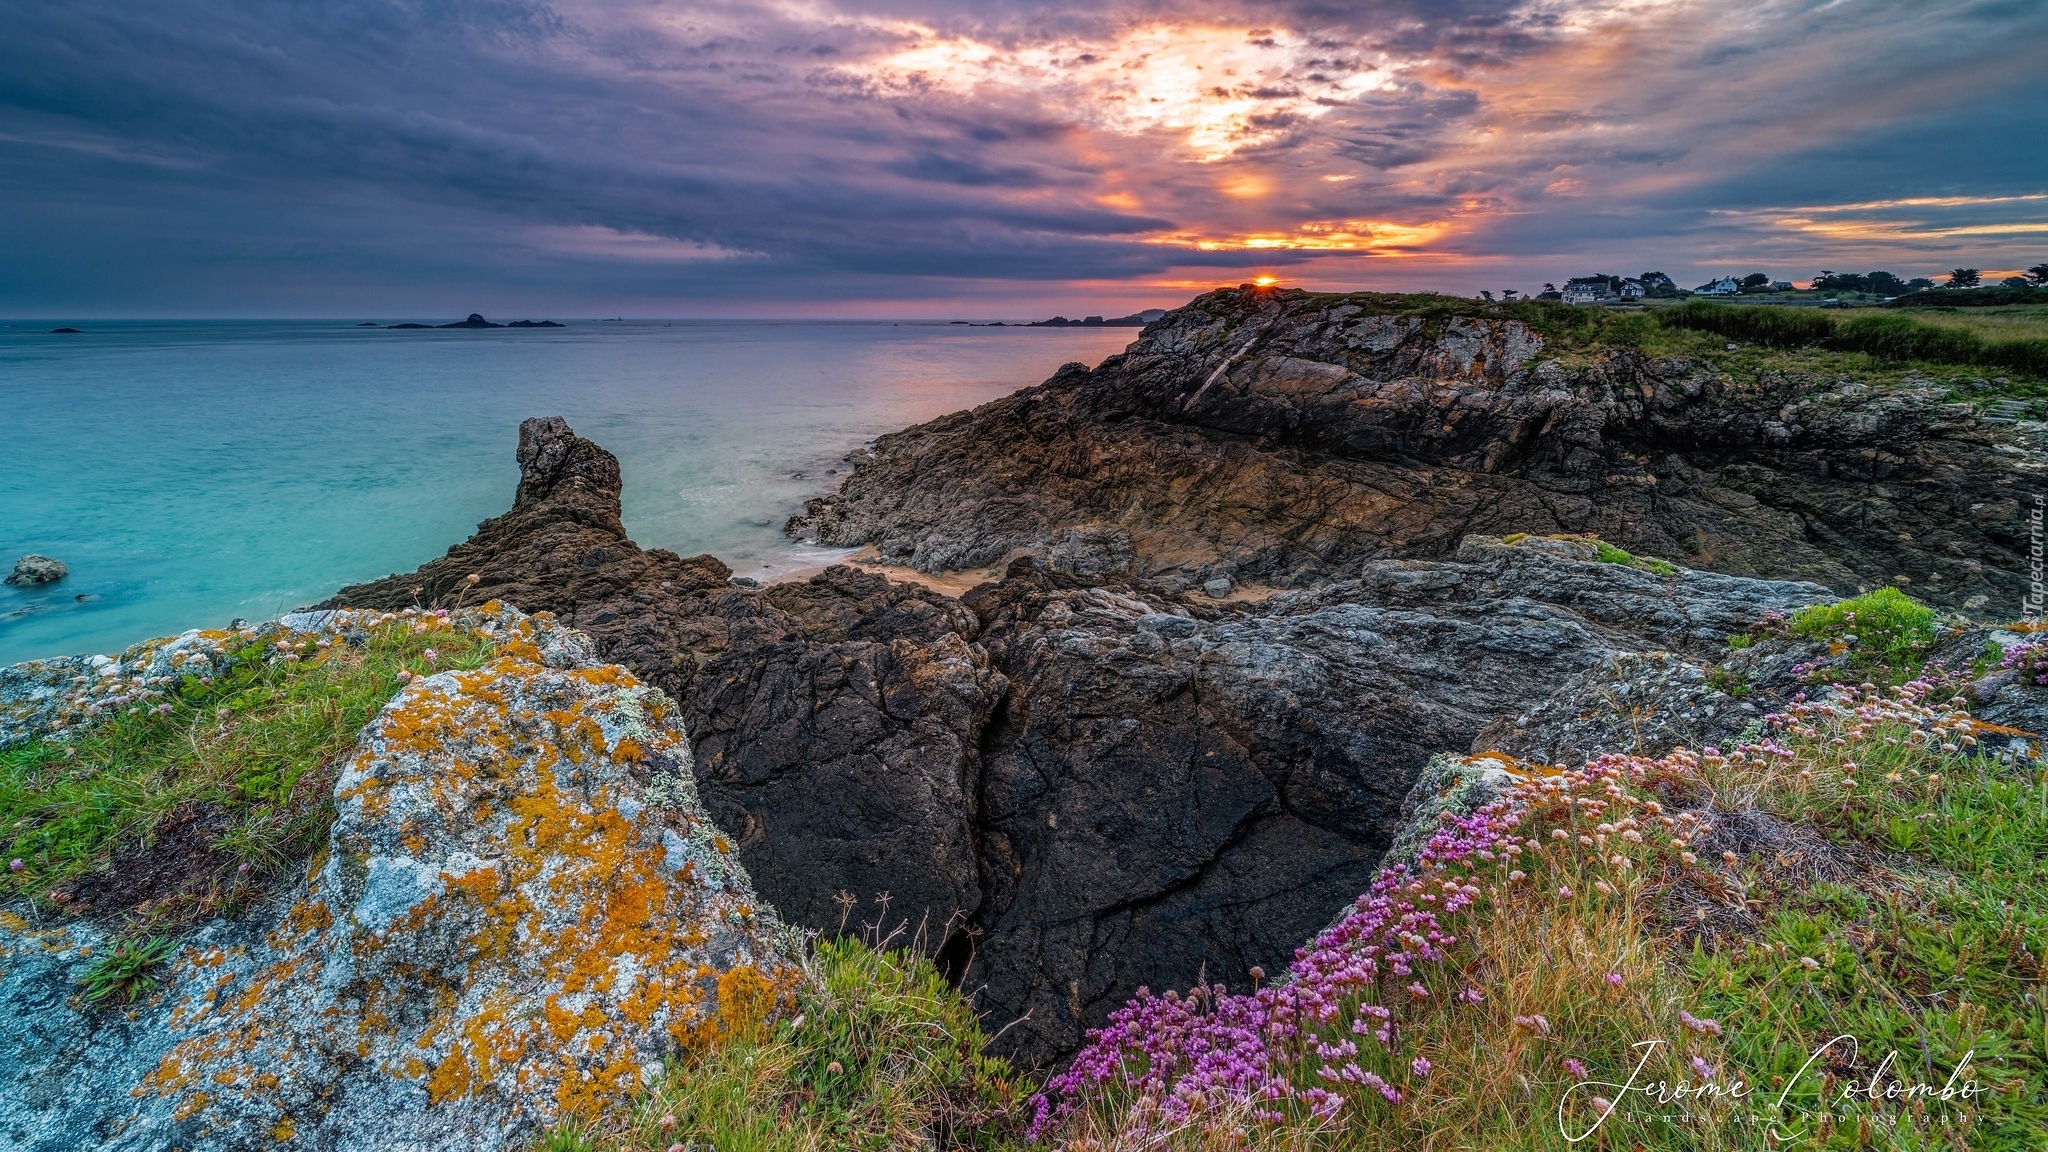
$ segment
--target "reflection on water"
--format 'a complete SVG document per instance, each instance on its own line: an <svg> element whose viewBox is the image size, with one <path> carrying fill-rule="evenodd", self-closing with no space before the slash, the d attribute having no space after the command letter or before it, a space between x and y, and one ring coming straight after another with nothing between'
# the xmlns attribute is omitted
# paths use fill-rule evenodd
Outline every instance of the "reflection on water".
<svg viewBox="0 0 2048 1152"><path fill-rule="evenodd" d="M779 528L806 498L837 486L845 453L871 437L1041 381L1064 361L1096 362L1131 341L1134 330L971 328L930 324L656 321L573 325L554 330L388 331L332 322L78 323L83 335L49 336L50 323L0 326L0 404L7 433L0 459L0 568L30 550L64 559L73 575L45 589L0 588L0 663L67 652L112 650L149 635L279 613L349 582L414 568L508 507L517 476L512 452L520 419L555 413L620 456L626 479L624 522L642 545L717 554L741 574L761 576L827 562L842 553L792 545Z"/></svg>

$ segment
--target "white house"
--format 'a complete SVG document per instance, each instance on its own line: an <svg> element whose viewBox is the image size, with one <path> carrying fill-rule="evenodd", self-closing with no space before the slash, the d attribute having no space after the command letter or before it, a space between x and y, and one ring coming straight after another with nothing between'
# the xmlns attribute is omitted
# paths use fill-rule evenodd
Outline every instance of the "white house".
<svg viewBox="0 0 2048 1152"><path fill-rule="evenodd" d="M1562 292L1562 301L1567 304L1582 305L1598 303L1605 297L1604 284L1596 283L1567 283Z"/></svg>
<svg viewBox="0 0 2048 1152"><path fill-rule="evenodd" d="M1738 281L1731 277L1723 277L1694 289L1694 295L1719 296L1727 296L1738 295L1741 290Z"/></svg>
<svg viewBox="0 0 2048 1152"><path fill-rule="evenodd" d="M1646 295L1647 287L1643 282L1637 279L1629 278L1621 280L1619 295L1622 300L1640 300Z"/></svg>

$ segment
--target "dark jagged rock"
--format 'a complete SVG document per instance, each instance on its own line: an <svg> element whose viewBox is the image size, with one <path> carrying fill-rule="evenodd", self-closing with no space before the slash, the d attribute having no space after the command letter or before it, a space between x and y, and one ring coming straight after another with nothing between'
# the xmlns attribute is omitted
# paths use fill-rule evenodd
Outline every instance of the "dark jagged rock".
<svg viewBox="0 0 2048 1152"><path fill-rule="evenodd" d="M928 572L980 568L1020 553L1054 557L1073 531L1123 533L1140 580L1169 591L1219 578L1289 587L1348 575L1371 558L1448 556L1471 533L1593 533L1628 550L1731 573L1807 578L1845 594L1907 578L1916 595L1940 605L2017 604L2024 591L2024 500L2044 483L2048 446L2038 426L1994 426L1931 386L1877 390L1786 371L1742 380L1703 363L1651 359L1624 348L1557 356L1533 329L1511 319L1385 314L1386 304L1288 291L1225 290L1208 294L1150 326L1128 350L1093 369L1071 363L1041 386L877 440L838 493L815 501L790 529L833 545L873 544L883 556Z"/></svg>
<svg viewBox="0 0 2048 1152"><path fill-rule="evenodd" d="M620 520L617 460L554 417L523 422L518 453L522 475L514 505L444 557L413 573L343 589L327 606L393 607L474 603L494 597L549 612L596 637L607 657L640 672L683 704L706 801L763 879L762 893L793 921L830 928L842 920L834 895L843 890L868 898L888 890L897 909L931 910L935 934L954 916L979 909L980 891L967 816L977 775L975 734L1003 687L960 637L973 618L947 597L840 567L810 582L755 591L730 584L731 570L710 555L686 559L664 550L643 550L626 537Z"/></svg>
<svg viewBox="0 0 2048 1152"><path fill-rule="evenodd" d="M537 321L527 320L512 321L504 326L512 328L559 328L565 326L557 322L546 320Z"/></svg>
<svg viewBox="0 0 2048 1152"><path fill-rule="evenodd" d="M51 329L49 334L81 334L82 330L72 327L65 326Z"/></svg>
<svg viewBox="0 0 2048 1152"><path fill-rule="evenodd" d="M1585 560L1570 547L1525 547L1477 538L1445 561L1374 560L1350 578L1252 603L1176 597L1113 584L1124 554L1114 535L1069 541L1070 566L1096 572L1086 579L1024 559L960 600L841 566L806 582L742 589L718 560L637 548L621 530L617 461L554 417L522 424L515 506L419 572L342 590L330 605L394 607L502 598L530 611L551 610L682 703L705 802L734 839L761 892L789 919L828 932L874 920L876 893L889 892L888 920L925 928L925 942L1007 1030L998 1046L1030 1063L1057 1060L1138 985L1187 986L1201 974L1241 983L1252 964L1279 971L1296 946L1360 891L1398 828L1402 799L1433 753L1466 749L1489 722L1604 662L1635 651L1708 652L1764 614L1826 599L1821 588L1678 570L1664 575ZM835 898L842 890L869 900L849 916Z"/></svg>

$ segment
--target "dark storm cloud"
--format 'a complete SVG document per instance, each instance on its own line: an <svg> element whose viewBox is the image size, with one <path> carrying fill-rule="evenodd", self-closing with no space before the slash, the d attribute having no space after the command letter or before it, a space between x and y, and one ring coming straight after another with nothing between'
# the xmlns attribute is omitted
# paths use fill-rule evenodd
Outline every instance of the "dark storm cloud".
<svg viewBox="0 0 2048 1152"><path fill-rule="evenodd" d="M0 2L1 312L69 309L262 311L493 285L526 299L946 299L960 292L1043 294L1062 282L1230 278L1251 265L1381 279L1441 256L1444 267L1628 247L1713 262L1732 244L1809 253L1840 215L1789 225L1780 207L1928 195L1930 189L2048 190L2037 107L2048 5L1769 1L1733 21L1719 5L1556 0L1104 4L1084 10L1015 3L611 4L373 0L307 5L218 0ZM1295 250L1293 237L1372 232L1420 239L1376 255ZM2018 200L1975 211L2008 222L2038 208Z"/></svg>

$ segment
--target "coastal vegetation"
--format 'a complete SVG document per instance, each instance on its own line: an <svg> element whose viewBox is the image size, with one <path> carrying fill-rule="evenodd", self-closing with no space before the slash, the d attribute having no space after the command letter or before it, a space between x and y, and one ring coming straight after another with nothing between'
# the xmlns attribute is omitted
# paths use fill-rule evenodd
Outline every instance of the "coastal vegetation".
<svg viewBox="0 0 2048 1152"><path fill-rule="evenodd" d="M1019 1147L1026 1083L1004 1060L983 1054L988 1038L968 1002L926 959L870 932L863 937L818 941L811 950L794 1004L770 1017L767 1005L721 1000L724 1039L676 1062L626 1116L562 1126L541 1139L541 1152L664 1152L677 1146L735 1152L882 1152L921 1147L989 1150Z"/></svg>
<svg viewBox="0 0 2048 1152"><path fill-rule="evenodd" d="M195 661L184 672L103 678L79 712L92 726L71 738L38 740L0 753L0 850L8 861L0 896L23 897L56 911L85 911L123 921L138 940L245 906L322 843L333 817L332 795L338 764L362 728L408 679L442 669L475 667L491 656L496 642L432 613L393 614L342 639L285 632L223 632L210 636L221 661ZM135 981L119 967L108 970L116 983L131 989Z"/></svg>
<svg viewBox="0 0 2048 1152"><path fill-rule="evenodd" d="M1694 301L1655 313L1658 322L1666 327L1692 329L1775 348L1822 347L1838 351L1861 352L1883 361L1955 365L2008 370L2048 378L2048 339L1986 339L1971 328L1950 324L1928 323L1901 315L1868 314L1843 317L1819 311L1737 307Z"/></svg>
<svg viewBox="0 0 2048 1152"><path fill-rule="evenodd" d="M1460 771L1501 780L1495 799L1446 813L1413 862L1392 865L1276 979L1254 969L1252 988L1142 989L1035 1095L1022 1075L980 1052L986 1038L966 999L917 956L850 939L814 944L796 1003L732 1026L724 1042L680 1061L626 1113L553 1130L537 1147L553 1152L710 1147L733 1152L922 1146L1074 1152L1447 1149L2031 1148L2048 1112L2048 765L2006 749L2009 731L1972 719L1943 670L1921 670L1937 617L1894 588L1776 618L1731 639L1730 648L1814 640L1853 647L1851 666L1890 683L1841 683L1827 699L1797 700L1736 746L1682 748L1661 756L1609 754L1568 770L1491 752L1465 758ZM2048 683L2048 645L2025 639L1992 654L2031 683Z"/></svg>
<svg viewBox="0 0 2048 1152"><path fill-rule="evenodd" d="M1638 1147L1669 1149L1928 1147L2027 1149L2048 1120L2042 951L2048 944L2048 771L1978 752L1977 724L1924 679L1889 690L1850 687L1828 702L1801 702L1773 719L1768 734L1731 749L1684 749L1659 758L1610 755L1568 772L1496 758L1515 781L1501 798L1442 826L1411 869L1389 870L1342 920L1300 954L1288 979L1235 993L1219 986L1142 996L1118 1012L1042 1097L1034 1124L1039 1138L1067 1149L1318 1149Z"/></svg>
<svg viewBox="0 0 2048 1152"><path fill-rule="evenodd" d="M1824 641L1850 657L1850 665L1858 670L1884 675L1892 682L1902 681L1918 670L1938 636L1935 612L1897 589L1888 586L1857 597L1802 609L1791 617L1788 626L1790 635Z"/></svg>

